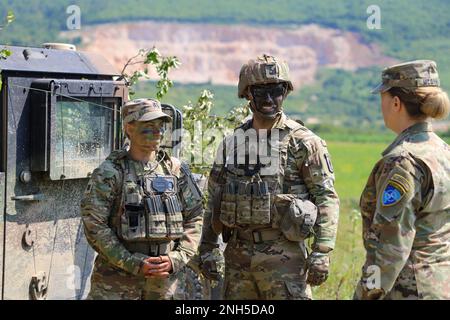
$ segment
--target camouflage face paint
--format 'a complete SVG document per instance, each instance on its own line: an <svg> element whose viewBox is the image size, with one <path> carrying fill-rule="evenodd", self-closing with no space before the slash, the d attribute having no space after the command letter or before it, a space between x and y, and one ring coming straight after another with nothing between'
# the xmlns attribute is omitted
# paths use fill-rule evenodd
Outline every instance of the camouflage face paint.
<svg viewBox="0 0 450 320"><path fill-rule="evenodd" d="M134 148L140 149L143 153L144 152L156 151L159 147L164 131L164 126L162 120L159 119L146 122L135 122L129 125L128 133L130 137L130 141Z"/></svg>
<svg viewBox="0 0 450 320"><path fill-rule="evenodd" d="M277 113L281 110L282 104L286 90L285 85L281 83L277 84L258 85L250 87L250 91L257 110L262 113L268 115Z"/></svg>
<svg viewBox="0 0 450 320"><path fill-rule="evenodd" d="M140 139L148 141L160 141L165 129L163 125L163 122L158 120L159 121L142 122L138 122L136 129L136 132L139 137L140 135Z"/></svg>
<svg viewBox="0 0 450 320"><path fill-rule="evenodd" d="M146 139L149 140L159 140L164 132L165 131L164 128L141 128L141 130L139 132L140 135L145 136Z"/></svg>

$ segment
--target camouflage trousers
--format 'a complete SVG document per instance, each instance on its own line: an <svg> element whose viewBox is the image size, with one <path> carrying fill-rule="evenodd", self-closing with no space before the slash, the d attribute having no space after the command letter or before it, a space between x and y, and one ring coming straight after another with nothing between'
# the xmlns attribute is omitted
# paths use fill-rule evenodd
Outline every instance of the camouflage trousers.
<svg viewBox="0 0 450 320"><path fill-rule="evenodd" d="M111 265L101 257L97 256L91 278L91 287L87 300L185 300L185 277L183 272L179 272L172 274L167 278L148 278L135 276L119 269Z"/></svg>
<svg viewBox="0 0 450 320"><path fill-rule="evenodd" d="M262 243L254 244L252 242L233 239L229 241L224 252L225 264L225 276L222 297L227 300L243 299L282 300L297 300L312 299L311 288L306 283L306 249L298 244L300 243L289 241L283 237L277 240L266 241Z"/></svg>

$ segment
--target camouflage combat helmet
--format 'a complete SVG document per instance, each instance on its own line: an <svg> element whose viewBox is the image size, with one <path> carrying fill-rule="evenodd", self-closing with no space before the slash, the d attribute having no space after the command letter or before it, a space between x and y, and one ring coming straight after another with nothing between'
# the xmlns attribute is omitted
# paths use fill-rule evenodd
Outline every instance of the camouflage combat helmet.
<svg viewBox="0 0 450 320"><path fill-rule="evenodd" d="M275 57L265 54L261 57L259 57L255 60L249 60L248 63L243 65L240 71L238 87L238 94L239 98L245 98L248 86L253 85L275 83L287 83L288 87L287 93L293 90L293 86L289 78L289 68L286 62L278 61Z"/></svg>
<svg viewBox="0 0 450 320"><path fill-rule="evenodd" d="M372 93L382 93L387 91L394 87L405 88L403 89L412 90L421 87L440 86L440 82L436 63L431 60L416 60L395 65L384 69L382 73L382 80L380 84L372 90Z"/></svg>

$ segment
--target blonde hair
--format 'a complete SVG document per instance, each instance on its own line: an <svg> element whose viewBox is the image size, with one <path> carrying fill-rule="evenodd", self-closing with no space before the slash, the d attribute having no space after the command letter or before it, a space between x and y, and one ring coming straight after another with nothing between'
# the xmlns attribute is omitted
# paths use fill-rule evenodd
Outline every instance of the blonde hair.
<svg viewBox="0 0 450 320"><path fill-rule="evenodd" d="M436 119L443 119L447 117L450 111L450 101L446 92L439 87L421 87L411 90L395 87L389 90L389 93L393 96L398 96L400 100L404 103L409 115L415 119L425 119L429 117Z"/></svg>
<svg viewBox="0 0 450 320"><path fill-rule="evenodd" d="M421 88L418 88L415 93L420 97L423 102L420 107L420 111L429 117L437 119L443 119L447 117L449 113L450 109L450 102L447 93L438 87L425 87Z"/></svg>

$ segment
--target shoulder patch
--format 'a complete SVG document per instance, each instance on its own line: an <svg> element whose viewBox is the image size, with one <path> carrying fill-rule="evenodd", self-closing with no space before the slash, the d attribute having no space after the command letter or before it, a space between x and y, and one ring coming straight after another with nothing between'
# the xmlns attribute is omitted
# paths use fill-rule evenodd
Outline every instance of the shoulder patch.
<svg viewBox="0 0 450 320"><path fill-rule="evenodd" d="M405 178L398 174L394 174L390 179L387 184L382 194L382 206L392 206L398 203L403 197L411 188L408 181Z"/></svg>
<svg viewBox="0 0 450 320"><path fill-rule="evenodd" d="M324 156L328 169L330 173L334 173L334 168L333 168L329 154L325 153Z"/></svg>

